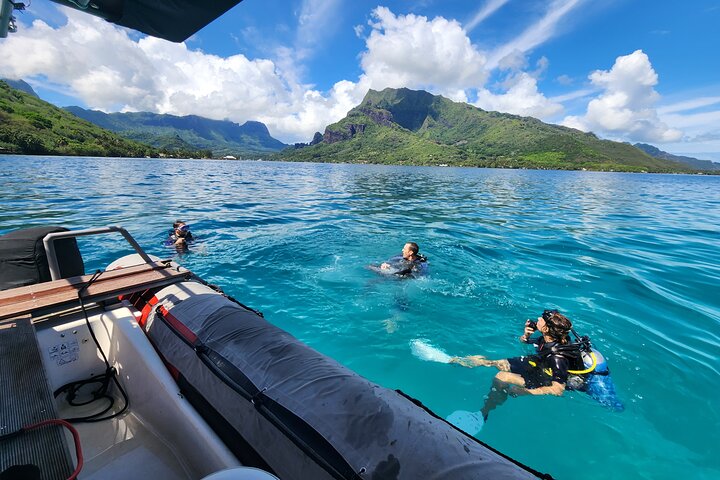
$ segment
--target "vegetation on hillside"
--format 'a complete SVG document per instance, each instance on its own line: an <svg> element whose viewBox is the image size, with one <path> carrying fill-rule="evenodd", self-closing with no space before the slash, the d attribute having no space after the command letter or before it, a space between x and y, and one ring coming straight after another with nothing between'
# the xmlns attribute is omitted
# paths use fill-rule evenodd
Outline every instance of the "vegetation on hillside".
<svg viewBox="0 0 720 480"><path fill-rule="evenodd" d="M122 138L98 127L27 93L10 87L7 83L0 81L0 153L37 154L82 156L106 156L129 157L157 156L160 152L155 148Z"/></svg>
<svg viewBox="0 0 720 480"><path fill-rule="evenodd" d="M287 146L271 136L266 126L260 122L249 121L242 125L226 120L213 120L193 115L183 116L145 112L107 113L75 107L68 107L64 109L77 116L129 139L145 143L163 149L176 148L179 144L189 148L211 150L216 157L230 155L241 158L254 158L263 157L282 149Z"/></svg>
<svg viewBox="0 0 720 480"><path fill-rule="evenodd" d="M628 144L598 139L594 134L545 123L533 118L487 111L425 92L405 89L386 89L381 92L370 90L361 104L351 110L344 119L327 127L321 142L309 146L289 148L276 157L284 160L301 161L492 167L601 170L606 171L691 172L692 168L675 162L654 158Z"/></svg>

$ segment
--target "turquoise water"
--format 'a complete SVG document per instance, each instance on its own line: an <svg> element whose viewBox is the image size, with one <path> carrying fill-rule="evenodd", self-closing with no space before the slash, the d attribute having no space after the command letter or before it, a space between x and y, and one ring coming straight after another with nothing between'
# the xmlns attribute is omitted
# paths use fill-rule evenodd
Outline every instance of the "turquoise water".
<svg viewBox="0 0 720 480"><path fill-rule="evenodd" d="M559 479L587 478L701 479L720 478L717 446L720 442L720 289L720 177L574 172L238 162L21 157L0 157L0 232L51 222L76 229L121 224L151 253L165 257L175 253L161 246L165 233L175 218L186 219L201 242L179 261L318 350L386 387L400 388L445 417L457 409L478 410L495 371L424 362L410 354L410 341L422 338L453 355L484 354L493 359L519 355L527 350L517 342L525 318L535 318L545 308L558 307L574 321L577 331L588 334L607 358L626 411L614 414L578 392L559 397L523 397L512 399L493 413L478 437L501 451ZM430 260L431 277L412 281L390 281L366 269L365 265L397 254L407 240L415 240ZM88 267L97 269L123 252L111 236L94 246L81 241L84 253L99 258Z"/></svg>

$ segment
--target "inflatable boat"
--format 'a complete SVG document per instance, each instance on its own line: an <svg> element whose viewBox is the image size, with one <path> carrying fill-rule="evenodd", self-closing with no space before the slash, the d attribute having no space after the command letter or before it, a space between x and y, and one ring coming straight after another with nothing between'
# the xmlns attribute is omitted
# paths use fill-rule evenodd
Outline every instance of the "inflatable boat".
<svg viewBox="0 0 720 480"><path fill-rule="evenodd" d="M379 386L326 357L265 320L262 314L229 296L177 264L148 256L124 229L118 227L73 231L54 226L15 231L0 237L0 376L3 380L0 426L0 472L12 479L32 470L44 479L93 478L131 478L256 480L278 478L286 480L364 479L433 480L551 478L504 455L446 422L406 394ZM100 234L122 234L137 253L117 259L103 271L86 276L76 237Z"/></svg>

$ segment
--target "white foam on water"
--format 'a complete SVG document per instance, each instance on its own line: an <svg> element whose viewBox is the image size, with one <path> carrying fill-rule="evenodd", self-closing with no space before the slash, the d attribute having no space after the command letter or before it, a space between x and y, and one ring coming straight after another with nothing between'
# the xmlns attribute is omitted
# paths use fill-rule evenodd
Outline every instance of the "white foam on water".
<svg viewBox="0 0 720 480"><path fill-rule="evenodd" d="M450 423L462 430L471 435L475 435L481 431L484 425L484 419L481 412L472 412L459 410L450 414L446 419Z"/></svg>
<svg viewBox="0 0 720 480"><path fill-rule="evenodd" d="M422 360L444 363L449 363L452 357L442 350L435 347L423 340L415 339L410 342L411 351L414 355Z"/></svg>

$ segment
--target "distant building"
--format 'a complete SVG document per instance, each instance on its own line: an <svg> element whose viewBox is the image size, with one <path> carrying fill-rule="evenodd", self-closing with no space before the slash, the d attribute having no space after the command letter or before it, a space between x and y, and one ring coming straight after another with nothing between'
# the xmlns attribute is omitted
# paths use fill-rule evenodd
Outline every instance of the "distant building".
<svg viewBox="0 0 720 480"><path fill-rule="evenodd" d="M223 159L230 160L236 160L238 159L234 156L230 155L225 155L227 156L222 157Z"/></svg>

